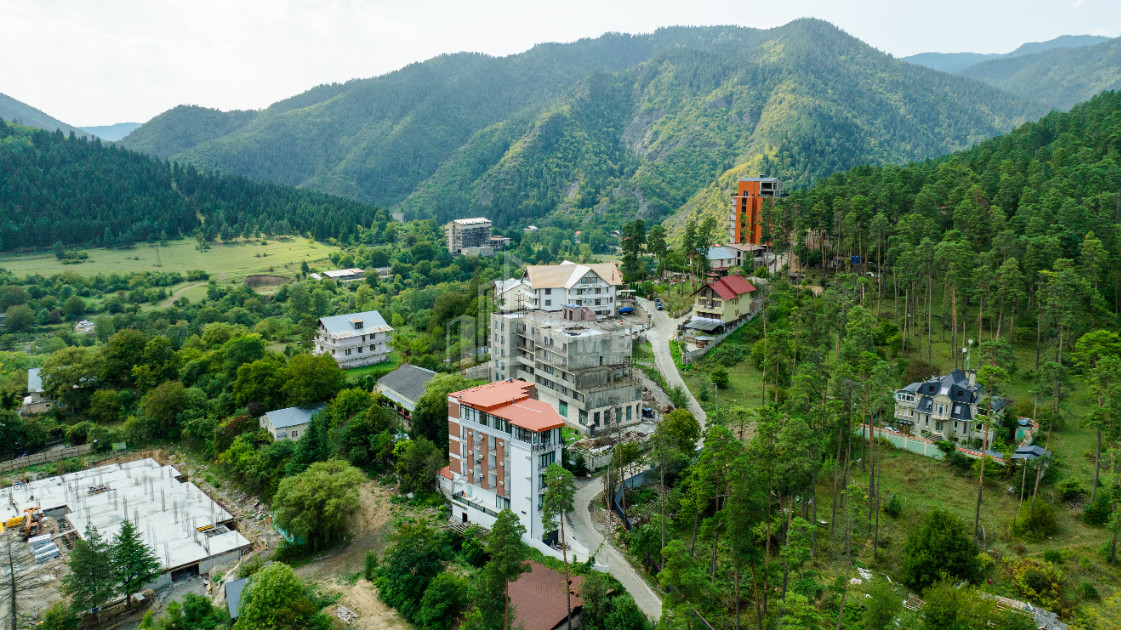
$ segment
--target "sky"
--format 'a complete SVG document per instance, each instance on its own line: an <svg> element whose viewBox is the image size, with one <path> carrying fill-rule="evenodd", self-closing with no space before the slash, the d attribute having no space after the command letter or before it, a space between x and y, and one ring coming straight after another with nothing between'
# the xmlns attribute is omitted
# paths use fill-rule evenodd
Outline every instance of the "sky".
<svg viewBox="0 0 1121 630"><path fill-rule="evenodd" d="M732 24L760 28L778 26L803 16L825 19L881 50L900 57L920 52L1008 52L1025 42L1047 40L1063 34L1121 35L1121 2L1114 0L795 0L761 2L753 0L455 0L0 0L0 91L72 125L86 126L145 120L182 103L223 109L258 109L318 85L380 75L439 54L466 51L508 56L544 42L566 42L610 32L647 33L664 26Z"/></svg>

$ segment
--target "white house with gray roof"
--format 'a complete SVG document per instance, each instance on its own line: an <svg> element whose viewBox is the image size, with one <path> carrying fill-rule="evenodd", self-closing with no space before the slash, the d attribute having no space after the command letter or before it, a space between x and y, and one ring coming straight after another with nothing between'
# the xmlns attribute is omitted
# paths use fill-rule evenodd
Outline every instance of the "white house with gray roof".
<svg viewBox="0 0 1121 630"><path fill-rule="evenodd" d="M259 420L260 426L268 431L275 441L287 440L298 441L306 432L310 423L312 416L325 408L325 404L321 403L311 407L292 407L266 412Z"/></svg>
<svg viewBox="0 0 1121 630"><path fill-rule="evenodd" d="M383 396L388 406L395 410L402 419L407 423L411 422L411 417L417 402L424 393L427 383L437 374L433 371L406 363L378 380L375 390Z"/></svg>
<svg viewBox="0 0 1121 630"><path fill-rule="evenodd" d="M314 342L313 355L329 354L344 369L354 368L384 362L392 350L389 344L389 336L393 330L377 310L320 318L317 337Z"/></svg>
<svg viewBox="0 0 1121 630"><path fill-rule="evenodd" d="M895 393L896 403L894 417L895 422L905 433L915 434L937 440L950 440L963 445L987 440L990 445L996 436L991 424L983 431L977 416L982 413L981 404L988 397L981 385L976 382L976 371L966 374L956 369L944 376L935 376L925 381L913 382ZM1006 402L998 397L991 402L992 412L996 413L1003 409Z"/></svg>

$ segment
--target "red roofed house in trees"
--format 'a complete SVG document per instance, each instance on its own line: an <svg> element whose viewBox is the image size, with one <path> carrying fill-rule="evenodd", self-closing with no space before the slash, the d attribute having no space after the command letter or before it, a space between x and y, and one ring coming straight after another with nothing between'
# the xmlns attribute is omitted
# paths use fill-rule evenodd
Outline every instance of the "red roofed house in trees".
<svg viewBox="0 0 1121 630"><path fill-rule="evenodd" d="M741 276L732 274L712 281L701 287L695 294L694 313L695 317L718 321L723 325L729 325L744 317L750 317L758 308L758 302L753 299L756 289L748 280Z"/></svg>

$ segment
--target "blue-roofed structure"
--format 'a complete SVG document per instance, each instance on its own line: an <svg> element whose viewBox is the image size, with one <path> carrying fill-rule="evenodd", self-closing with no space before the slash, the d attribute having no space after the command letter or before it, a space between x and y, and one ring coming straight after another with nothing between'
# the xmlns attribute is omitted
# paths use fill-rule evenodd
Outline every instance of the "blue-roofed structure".
<svg viewBox="0 0 1121 630"><path fill-rule="evenodd" d="M231 619L237 619L241 599L241 595L250 578L245 578L229 582L224 584L225 594L226 598L227 610Z"/></svg>
<svg viewBox="0 0 1121 630"><path fill-rule="evenodd" d="M389 345L389 335L394 331L377 310L325 317L319 319L317 336L314 342L313 355L330 355L342 368L347 369L380 363L386 361L392 349Z"/></svg>
<svg viewBox="0 0 1121 630"><path fill-rule="evenodd" d="M988 398L982 386L976 382L976 372L971 370L968 375L956 369L944 376L934 376L927 380L911 383L896 392L895 422L903 432L935 440L951 440L968 447L973 441L993 443L995 433L991 425L984 429L978 417L981 412L1000 413L1009 401L1001 398L994 398L990 410L981 408L981 403Z"/></svg>
<svg viewBox="0 0 1121 630"><path fill-rule="evenodd" d="M298 441L306 431L313 415L324 409L326 404L321 403L310 407L292 407L266 412L259 420L260 426L269 431L275 441L286 440Z"/></svg>

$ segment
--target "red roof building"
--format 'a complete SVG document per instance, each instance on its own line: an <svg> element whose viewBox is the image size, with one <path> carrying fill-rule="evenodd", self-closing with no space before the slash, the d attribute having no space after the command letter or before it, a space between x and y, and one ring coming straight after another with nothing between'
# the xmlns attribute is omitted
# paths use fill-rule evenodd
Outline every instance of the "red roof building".
<svg viewBox="0 0 1121 630"><path fill-rule="evenodd" d="M752 299L756 289L745 277L733 274L712 281L701 287L695 294L694 317L718 322L722 325L727 325L754 314L758 308L758 303Z"/></svg>
<svg viewBox="0 0 1121 630"><path fill-rule="evenodd" d="M551 630L564 627L567 615L567 604L565 590L565 577L563 573L546 567L536 562L530 562L530 571L521 575L518 579L509 585L509 594L515 609L514 627L526 630ZM583 576L571 576L570 587L573 618L579 613L584 603L579 593L584 580Z"/></svg>

